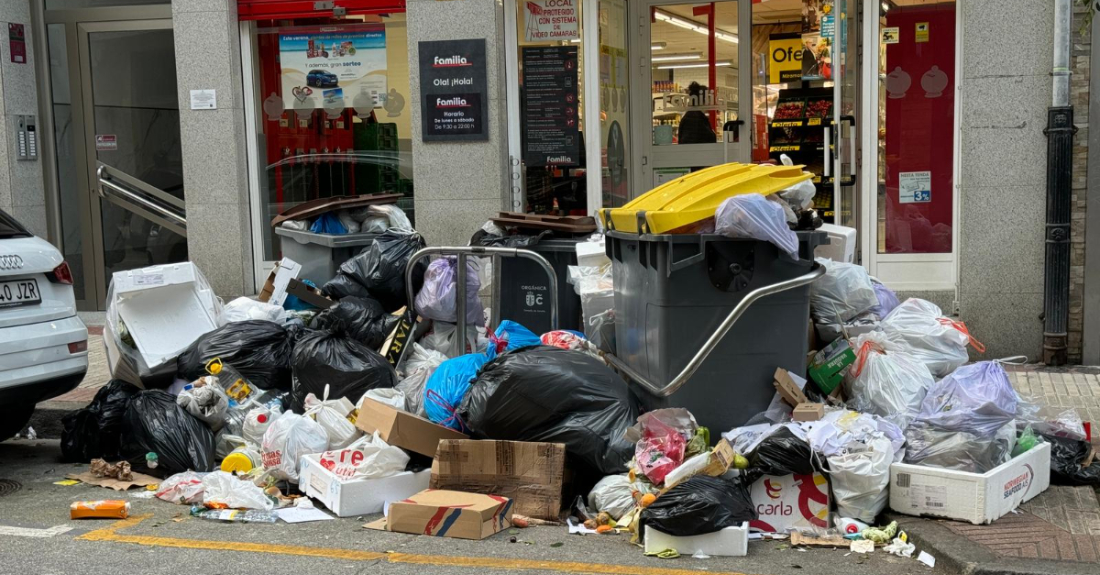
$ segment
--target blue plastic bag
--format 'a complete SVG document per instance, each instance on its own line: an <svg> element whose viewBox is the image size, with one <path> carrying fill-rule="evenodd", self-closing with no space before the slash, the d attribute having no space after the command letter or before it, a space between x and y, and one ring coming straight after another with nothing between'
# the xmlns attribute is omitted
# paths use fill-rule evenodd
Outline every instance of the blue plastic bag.
<svg viewBox="0 0 1100 575"><path fill-rule="evenodd" d="M498 341L505 344L504 351L512 351L519 348L542 345L540 337L525 327L518 323L510 320L505 320L500 324L495 332L495 336Z"/></svg>
<svg viewBox="0 0 1100 575"><path fill-rule="evenodd" d="M922 403L920 413L915 422L929 425L940 430L966 432L979 436L990 436L1017 416L1018 397L1003 367L998 362L984 361L962 366L930 388Z"/></svg>
<svg viewBox="0 0 1100 575"><path fill-rule="evenodd" d="M872 286L878 301L878 305L871 308L871 312L877 315L879 319L883 319L900 304L899 300L895 292L886 286L876 281L872 281Z"/></svg>
<svg viewBox="0 0 1100 575"><path fill-rule="evenodd" d="M423 406L430 421L466 433L470 432L455 411L464 398L481 367L491 359L488 354L469 354L444 361L432 374L425 385Z"/></svg>
<svg viewBox="0 0 1100 575"><path fill-rule="evenodd" d="M340 221L335 213L330 212L321 215L315 220L310 227L310 231L314 233L329 234L348 234L346 227Z"/></svg>

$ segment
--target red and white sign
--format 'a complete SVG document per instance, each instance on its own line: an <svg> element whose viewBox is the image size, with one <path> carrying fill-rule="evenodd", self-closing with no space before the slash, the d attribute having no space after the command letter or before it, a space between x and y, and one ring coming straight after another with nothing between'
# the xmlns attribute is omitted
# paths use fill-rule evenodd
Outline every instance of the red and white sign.
<svg viewBox="0 0 1100 575"><path fill-rule="evenodd" d="M98 151L114 151L118 149L118 145L117 136L114 134L95 134L95 149Z"/></svg>
<svg viewBox="0 0 1100 575"><path fill-rule="evenodd" d="M577 5L580 0L527 0L525 4L526 14L526 42L540 42L579 39L579 13Z"/></svg>
<svg viewBox="0 0 1100 575"><path fill-rule="evenodd" d="M824 528L828 526L829 490L827 479L820 473L809 475L765 476L756 481L751 487L751 497L758 514L758 519L750 522L750 527L767 532L785 533L792 528Z"/></svg>

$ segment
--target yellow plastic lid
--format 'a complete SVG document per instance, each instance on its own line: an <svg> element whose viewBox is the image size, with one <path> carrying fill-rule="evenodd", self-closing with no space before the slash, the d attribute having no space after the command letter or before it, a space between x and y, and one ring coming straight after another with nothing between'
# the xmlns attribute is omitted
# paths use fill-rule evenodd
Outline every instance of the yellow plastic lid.
<svg viewBox="0 0 1100 575"><path fill-rule="evenodd" d="M224 458L221 464L221 470L228 473L246 473L252 470L256 465L252 458L246 454L241 452L233 452Z"/></svg>
<svg viewBox="0 0 1100 575"><path fill-rule="evenodd" d="M731 197L753 193L768 195L784 190L802 181L813 178L813 174L802 170L803 166L777 166L773 165L729 163L696 171L666 183L642 195L620 208L607 208L599 210L605 229L633 233L659 234L672 232L713 217L721 203ZM644 225L639 225L639 219L644 220Z"/></svg>

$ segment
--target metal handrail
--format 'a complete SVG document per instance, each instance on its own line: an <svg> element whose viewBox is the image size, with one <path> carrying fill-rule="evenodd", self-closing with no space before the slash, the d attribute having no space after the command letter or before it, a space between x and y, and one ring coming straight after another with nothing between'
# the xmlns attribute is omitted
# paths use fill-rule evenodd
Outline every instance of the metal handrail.
<svg viewBox="0 0 1100 575"><path fill-rule="evenodd" d="M111 180L117 180L124 184L133 188L142 193L150 196L155 200L162 202L169 207L181 210L185 210L185 203L183 199L150 184L134 176L106 164L99 163L97 170L97 176Z"/></svg>
<svg viewBox="0 0 1100 575"><path fill-rule="evenodd" d="M542 267L549 279L550 297L550 330L557 330L559 325L558 292L558 279L553 267L543 256L531 250L512 248L469 246L458 247L428 247L420 250L413 254L408 261L405 274L407 297L410 306L415 306L413 279L416 264L426 257L433 255L457 257L456 300L457 332L452 351L452 358L465 354L466 328L466 271L466 257L494 257L494 269L498 257L518 257L532 260ZM409 341L404 351L410 349L413 342ZM404 352L399 364L404 358ZM493 318L495 322L500 318Z"/></svg>
<svg viewBox="0 0 1100 575"><path fill-rule="evenodd" d="M99 184L97 192L103 199L109 199L113 196L135 204L161 218L167 220L169 224L179 228L173 231L182 232L181 235L185 235L187 222L186 217L117 184L112 181L106 166L102 165L97 168L97 176ZM112 191L109 195L106 190Z"/></svg>
<svg viewBox="0 0 1100 575"><path fill-rule="evenodd" d="M656 384L612 354L606 354L605 358L611 366L641 385L649 392L658 397L667 397L673 394L691 378L723 338L751 305L756 301L764 297L810 284L825 273L825 267L815 263L810 272L799 277L758 288L746 294L676 377L663 386Z"/></svg>

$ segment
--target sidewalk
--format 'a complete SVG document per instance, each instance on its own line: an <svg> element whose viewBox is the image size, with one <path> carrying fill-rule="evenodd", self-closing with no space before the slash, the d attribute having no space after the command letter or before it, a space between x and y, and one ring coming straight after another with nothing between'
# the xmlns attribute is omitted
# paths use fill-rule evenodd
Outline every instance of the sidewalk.
<svg viewBox="0 0 1100 575"><path fill-rule="evenodd" d="M1033 573L1100 573L1100 506L1096 491L1089 487L1051 486L1046 492L1021 506L1018 510L989 525L975 525L954 521L922 519L896 514L889 514L911 535L918 546L929 549L937 558L959 573L983 574L1004 573L1018 574ZM1008 368L1015 387L1022 395L1029 395L1047 406L1075 408L1084 421L1100 422L1100 368L1090 367L1051 368L1029 365Z"/></svg>

